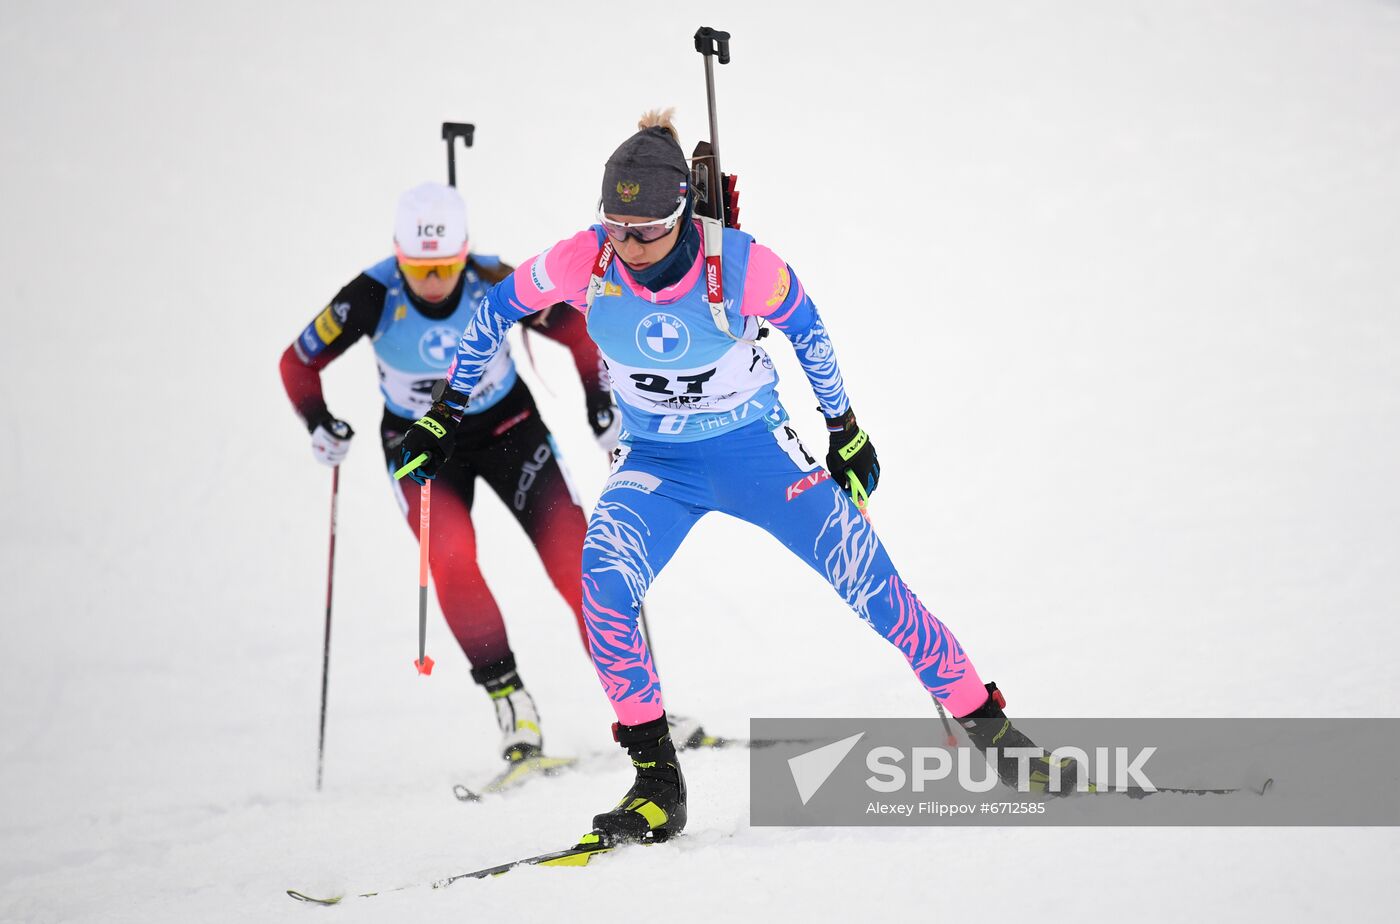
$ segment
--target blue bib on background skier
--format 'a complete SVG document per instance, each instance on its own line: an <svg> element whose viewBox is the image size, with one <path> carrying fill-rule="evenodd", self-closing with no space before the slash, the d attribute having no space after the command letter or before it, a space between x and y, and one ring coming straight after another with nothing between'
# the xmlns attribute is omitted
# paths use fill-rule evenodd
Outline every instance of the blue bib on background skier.
<svg viewBox="0 0 1400 924"><path fill-rule="evenodd" d="M426 317L411 303L395 257L389 257L363 272L387 289L380 320L371 337L379 371L380 389L388 409L393 413L412 420L421 417L431 407L431 390L445 375L456 354L458 337L490 287L469 264L464 273L465 278L459 303L451 315L440 319ZM503 343L472 391L468 414L481 413L496 404L514 385L518 377L507 343ZM486 266L499 265L499 258L473 254L471 260Z"/></svg>

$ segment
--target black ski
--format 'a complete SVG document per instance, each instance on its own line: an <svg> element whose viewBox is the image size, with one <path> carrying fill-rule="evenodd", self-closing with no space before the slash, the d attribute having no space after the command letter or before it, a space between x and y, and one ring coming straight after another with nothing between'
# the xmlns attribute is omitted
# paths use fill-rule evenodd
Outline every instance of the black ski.
<svg viewBox="0 0 1400 924"><path fill-rule="evenodd" d="M1110 794L1123 795L1131 799L1142 799L1157 794L1218 795L1225 795L1239 793L1249 793L1262 796L1271 790L1274 780L1270 777L1258 785L1222 788L1188 787L1157 787L1151 791L1137 787L1120 788L1097 786L1085 794L1092 795L1105 795Z"/></svg>
<svg viewBox="0 0 1400 924"><path fill-rule="evenodd" d="M444 888L464 879L482 879L501 875L523 866L585 866L595 857L612 851L623 845L615 843L596 833L590 833L572 847L491 867L460 874L436 881L432 885L433 889Z"/></svg>
<svg viewBox="0 0 1400 924"><path fill-rule="evenodd" d="M607 751L588 752L575 757L562 758L542 756L525 760L512 765L479 789L473 789L461 783L453 784L453 795L459 802L468 803L482 802L485 796L509 792L536 778L556 776L583 763L614 756L616 752L611 749ZM727 750L758 749L786 743L808 744L821 740L816 738L765 739L729 738L704 734L698 734L677 748L683 753L708 750Z"/></svg>
<svg viewBox="0 0 1400 924"><path fill-rule="evenodd" d="M445 888L464 879L483 879L498 876L524 866L571 867L586 866L596 857L633 844L612 842L607 837L596 832L584 836L575 846L455 875L430 883L433 889ZM287 894L292 898L302 902L323 905L337 905L350 896L342 895L321 898L311 896L296 890L288 889ZM404 890L415 886L407 885L375 892L359 893L354 897L369 898L387 892ZM643 841L643 846L664 841Z"/></svg>
<svg viewBox="0 0 1400 924"><path fill-rule="evenodd" d="M453 786L454 795L460 802L477 802L482 800L483 794L491 795L504 793L520 787L534 779L554 776L575 766L579 762L577 757L557 757L539 755L514 762L485 784L478 792L460 783Z"/></svg>
<svg viewBox="0 0 1400 924"><path fill-rule="evenodd" d="M708 749L760 749L782 744L813 744L826 740L818 737L788 738L761 738L757 739L739 738L727 738L712 736L707 736L698 743L688 742L684 748L678 748L683 753Z"/></svg>

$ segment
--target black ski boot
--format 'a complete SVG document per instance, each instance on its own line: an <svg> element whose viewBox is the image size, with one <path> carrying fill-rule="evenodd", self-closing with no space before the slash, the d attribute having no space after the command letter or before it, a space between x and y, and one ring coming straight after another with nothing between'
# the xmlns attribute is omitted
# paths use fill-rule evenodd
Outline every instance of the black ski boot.
<svg viewBox="0 0 1400 924"><path fill-rule="evenodd" d="M540 756L543 742L538 713L533 700L517 673L513 654L504 659L471 671L473 680L484 687L492 701L501 733L501 754L506 761L515 763Z"/></svg>
<svg viewBox="0 0 1400 924"><path fill-rule="evenodd" d="M685 782L670 735L665 714L657 719L637 726L613 725L614 737L627 751L636 770L635 782L613 810L593 818L595 833L614 842L662 841L681 832L687 822Z"/></svg>
<svg viewBox="0 0 1400 924"><path fill-rule="evenodd" d="M984 753L995 747L995 764L998 775L1003 784L1019 792L1019 767L1023 759L1006 753L1007 749L1031 748L1039 755L1028 759L1029 792L1064 797L1075 792L1078 775L1078 765L1072 758L1060 758L1059 788L1051 792L1049 755L1012 724L1004 712L1005 699L994 683L987 683L988 699L979 709L957 720L965 730L974 745Z"/></svg>

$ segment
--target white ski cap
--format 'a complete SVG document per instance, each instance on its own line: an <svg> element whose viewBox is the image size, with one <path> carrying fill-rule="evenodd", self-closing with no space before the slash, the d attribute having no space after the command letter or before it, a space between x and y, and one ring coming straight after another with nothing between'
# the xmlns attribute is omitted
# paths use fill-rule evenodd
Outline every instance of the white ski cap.
<svg viewBox="0 0 1400 924"><path fill-rule="evenodd" d="M467 252L468 244L466 207L463 199L455 188L437 182L426 182L407 191L400 197L396 213L394 238L397 256L402 261L412 263L450 262L462 259Z"/></svg>

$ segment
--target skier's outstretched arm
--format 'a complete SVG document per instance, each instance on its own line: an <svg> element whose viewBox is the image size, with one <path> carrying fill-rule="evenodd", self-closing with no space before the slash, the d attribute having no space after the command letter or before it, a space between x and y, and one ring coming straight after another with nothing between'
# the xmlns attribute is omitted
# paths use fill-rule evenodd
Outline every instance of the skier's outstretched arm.
<svg viewBox="0 0 1400 924"><path fill-rule="evenodd" d="M787 336L812 387L826 421L830 440L826 467L857 504L863 508L865 500L878 484L880 467L872 442L856 421L830 337L813 302L791 267L764 245L752 244L750 251L742 313L763 318Z"/></svg>
<svg viewBox="0 0 1400 924"><path fill-rule="evenodd" d="M791 267L768 248L754 243L750 251L742 314L762 318L786 335L792 343L798 359L815 393L824 416L830 419L844 414L850 406L831 340L815 305Z"/></svg>

